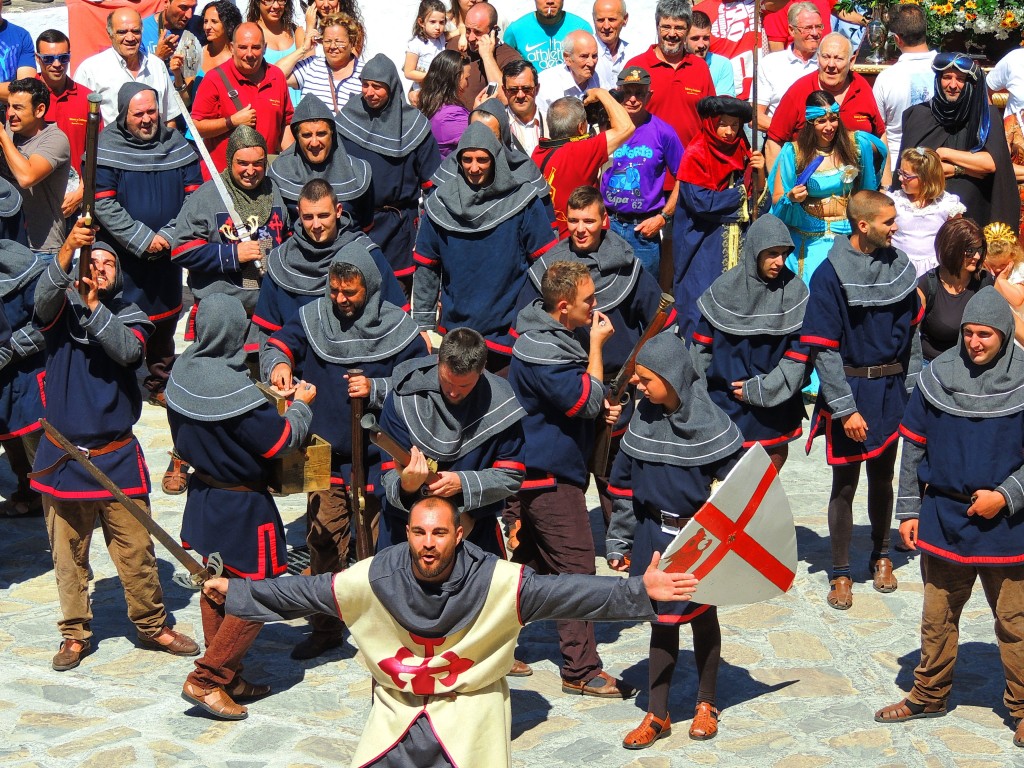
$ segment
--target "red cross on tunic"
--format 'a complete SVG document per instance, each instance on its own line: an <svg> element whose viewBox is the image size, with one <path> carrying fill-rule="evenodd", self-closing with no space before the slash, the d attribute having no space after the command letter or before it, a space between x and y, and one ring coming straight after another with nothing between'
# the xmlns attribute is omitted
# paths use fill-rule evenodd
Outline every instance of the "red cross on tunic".
<svg viewBox="0 0 1024 768"><path fill-rule="evenodd" d="M284 228L284 224L276 209L272 214L266 226L274 233L275 244L282 244L282 232Z"/></svg>
<svg viewBox="0 0 1024 768"><path fill-rule="evenodd" d="M737 520L733 520L708 501L693 518L719 541L693 573L698 579L704 578L731 552L735 553L782 591L788 591L796 575L744 529L760 506L777 474L774 466L769 464L752 495ZM683 570L674 562L666 570L674 571ZM687 568L696 560L685 558Z"/></svg>
<svg viewBox="0 0 1024 768"><path fill-rule="evenodd" d="M409 660L416 658L413 653L403 646L396 652L395 656L382 660L378 665L383 672L388 675L401 691L411 684L411 692L416 695L433 695L438 681L442 686L451 687L456 683L460 675L469 670L476 662L459 656L454 651L448 651L438 656L434 656L434 649L445 642L445 638L424 638L409 633L413 642L424 647L423 661L418 664L408 664ZM440 665L430 663L439 658L445 662Z"/></svg>

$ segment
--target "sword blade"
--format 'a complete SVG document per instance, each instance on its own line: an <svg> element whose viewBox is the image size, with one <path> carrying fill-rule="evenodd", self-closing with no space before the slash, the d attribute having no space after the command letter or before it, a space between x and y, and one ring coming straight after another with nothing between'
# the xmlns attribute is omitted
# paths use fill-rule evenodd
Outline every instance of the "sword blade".
<svg viewBox="0 0 1024 768"><path fill-rule="evenodd" d="M187 569L192 577L192 581L198 585L215 575L188 552L155 521L150 514L133 499L129 497L87 457L57 429L45 419L41 419L40 423L48 435L73 459L83 466L90 476L119 501L175 559Z"/></svg>

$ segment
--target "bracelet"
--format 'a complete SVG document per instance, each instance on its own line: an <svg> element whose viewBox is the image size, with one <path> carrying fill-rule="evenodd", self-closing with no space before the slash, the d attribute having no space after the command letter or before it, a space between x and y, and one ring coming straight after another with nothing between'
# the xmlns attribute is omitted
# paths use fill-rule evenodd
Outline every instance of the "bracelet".
<svg viewBox="0 0 1024 768"><path fill-rule="evenodd" d="M662 217L666 225L671 224L672 222L673 216L672 214L668 214L663 210L659 211L658 215Z"/></svg>

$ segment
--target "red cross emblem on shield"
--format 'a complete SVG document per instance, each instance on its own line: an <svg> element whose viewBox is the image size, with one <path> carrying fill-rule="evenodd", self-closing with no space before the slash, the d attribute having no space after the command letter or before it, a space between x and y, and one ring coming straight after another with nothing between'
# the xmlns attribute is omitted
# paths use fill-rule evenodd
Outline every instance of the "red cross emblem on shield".
<svg viewBox="0 0 1024 768"><path fill-rule="evenodd" d="M407 647L400 647L394 656L380 661L378 667L389 676L399 690L404 690L408 684L414 695L434 695L437 684L449 688L455 685L460 675L470 669L474 664L473 660L461 657L453 651L447 651L438 656L434 654L435 648L444 644L446 638L424 638L409 633L413 642L424 647L423 659L416 664L417 658Z"/></svg>

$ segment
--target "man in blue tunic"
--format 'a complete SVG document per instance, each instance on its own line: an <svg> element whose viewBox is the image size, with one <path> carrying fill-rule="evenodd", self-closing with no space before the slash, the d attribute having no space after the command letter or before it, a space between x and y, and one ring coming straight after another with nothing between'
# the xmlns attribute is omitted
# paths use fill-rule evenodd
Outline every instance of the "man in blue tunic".
<svg viewBox="0 0 1024 768"><path fill-rule="evenodd" d="M962 343L937 357L923 373L902 420L903 452L896 517L900 520L900 534L907 548L920 550L924 590L920 660L914 674L914 687L906 698L875 713L877 722L901 722L944 715L952 687L960 616L978 578L995 619L995 629L1006 682L1003 701L1016 725L1013 744L1024 748L1024 655L1020 638L1024 636L1024 478L1020 447L1024 442L1024 353L1014 342L1014 315L993 287L985 287L966 306L961 327Z"/></svg>

